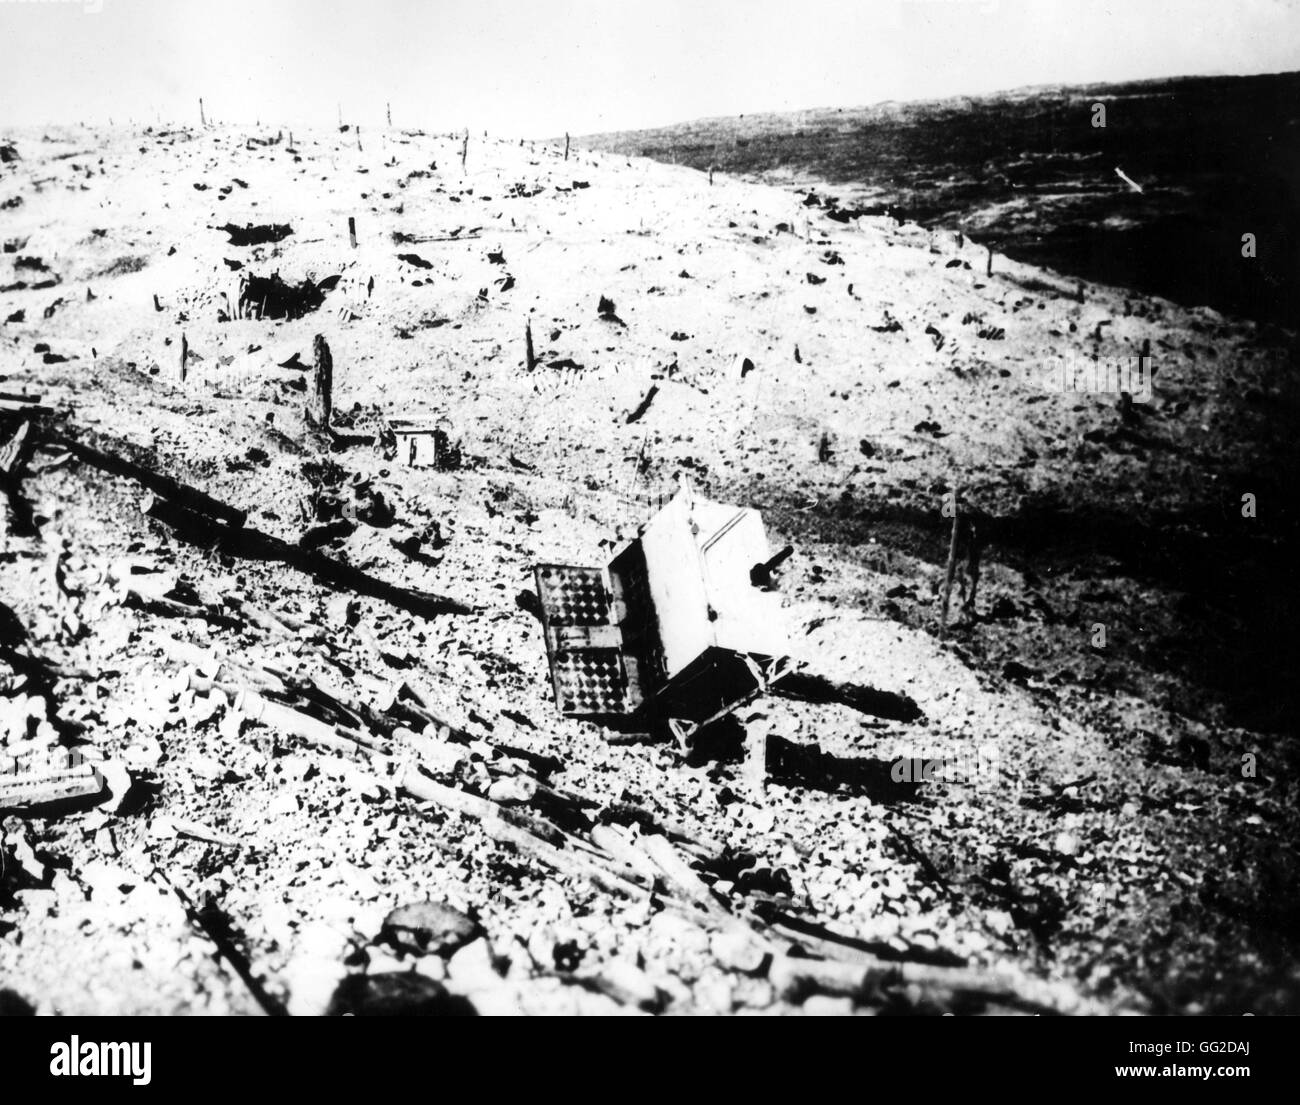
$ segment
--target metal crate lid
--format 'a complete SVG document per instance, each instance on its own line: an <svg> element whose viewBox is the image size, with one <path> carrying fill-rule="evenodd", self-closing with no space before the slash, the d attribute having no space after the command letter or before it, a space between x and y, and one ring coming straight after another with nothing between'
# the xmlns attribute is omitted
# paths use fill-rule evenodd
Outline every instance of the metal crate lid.
<svg viewBox="0 0 1300 1105"><path fill-rule="evenodd" d="M566 716L630 714L640 703L639 691L629 679L621 644L621 634L612 621L611 599L601 568L558 565L538 565L534 572L542 613L551 676L557 707Z"/></svg>

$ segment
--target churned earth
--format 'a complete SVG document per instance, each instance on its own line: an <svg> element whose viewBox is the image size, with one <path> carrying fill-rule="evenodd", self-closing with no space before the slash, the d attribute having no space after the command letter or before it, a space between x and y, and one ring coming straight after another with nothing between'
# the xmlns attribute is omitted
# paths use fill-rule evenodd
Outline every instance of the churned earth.
<svg viewBox="0 0 1300 1105"><path fill-rule="evenodd" d="M400 131L303 133L218 128L14 131L0 173L0 414L6 439L24 419L18 396L39 397L38 437L0 547L0 596L8 606L4 748L40 739L80 749L116 782L96 805L6 813L0 891L0 988L42 1013L318 1013L362 1004L488 1012L1296 1011L1297 885L1291 475L1297 400L1294 333L1013 263L961 234L850 213L824 188L811 193L559 145ZM762 509L772 545L796 548L778 576L795 657L827 679L875 688L910 711L767 696L699 740L695 750L557 715L531 581L536 562L602 564L686 477L701 494ZM147 466L245 511L257 550L163 523L141 484L76 459L68 437ZM955 488L984 545L977 597L939 630ZM320 306L295 319L239 317L241 276L326 285ZM1061 385L1061 366L1124 365L1147 348L1156 371L1147 403ZM394 419L436 423L461 450L448 470L411 468L385 444ZM357 723L339 749L321 747L255 704L288 689L307 715ZM335 433L326 438L303 419L316 334L333 354ZM356 587L294 553L302 537L379 585ZM246 246L224 227L290 227ZM38 680L12 650L58 666Z"/></svg>

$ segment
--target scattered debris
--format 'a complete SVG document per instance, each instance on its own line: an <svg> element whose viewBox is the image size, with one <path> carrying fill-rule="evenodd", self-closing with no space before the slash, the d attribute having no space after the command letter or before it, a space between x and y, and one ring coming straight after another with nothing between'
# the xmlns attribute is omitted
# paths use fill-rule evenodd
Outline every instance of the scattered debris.
<svg viewBox="0 0 1300 1105"><path fill-rule="evenodd" d="M325 293L335 287L340 279L338 275L329 276L318 282L308 279L297 285L286 284L277 272L268 277L261 277L251 273L241 278L236 313L239 318L270 318L297 319L316 310L324 303Z"/></svg>
<svg viewBox="0 0 1300 1105"><path fill-rule="evenodd" d="M627 424L632 424L640 420L648 410L659 390L658 385L652 385L636 408L628 414L625 420Z"/></svg>
<svg viewBox="0 0 1300 1105"><path fill-rule="evenodd" d="M615 312L615 306L613 301L602 295L599 300L598 309L598 314L601 320L618 324L619 325L626 325L620 317Z"/></svg>
<svg viewBox="0 0 1300 1105"><path fill-rule="evenodd" d="M294 232L290 224L247 224L241 227L229 223L223 226L214 228L223 231L228 235L230 244L243 247L280 242Z"/></svg>

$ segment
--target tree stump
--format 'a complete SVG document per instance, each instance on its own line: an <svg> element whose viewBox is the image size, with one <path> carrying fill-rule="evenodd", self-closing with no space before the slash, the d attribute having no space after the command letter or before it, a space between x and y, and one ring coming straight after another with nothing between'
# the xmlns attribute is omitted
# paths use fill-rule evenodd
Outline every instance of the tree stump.
<svg viewBox="0 0 1300 1105"><path fill-rule="evenodd" d="M327 343L323 335L317 334L314 340L313 352L314 362L310 390L305 411L308 422L324 430L328 430L332 414L332 357Z"/></svg>

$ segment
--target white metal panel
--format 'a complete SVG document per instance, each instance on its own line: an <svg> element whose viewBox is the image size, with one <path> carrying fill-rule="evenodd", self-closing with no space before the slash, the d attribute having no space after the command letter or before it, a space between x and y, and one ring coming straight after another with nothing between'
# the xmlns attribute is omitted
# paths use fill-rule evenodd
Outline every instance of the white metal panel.
<svg viewBox="0 0 1300 1105"><path fill-rule="evenodd" d="M657 618L667 677L671 679L714 643L714 636L701 569L699 548L692 532L686 497L679 495L648 522L641 537L650 592Z"/></svg>

